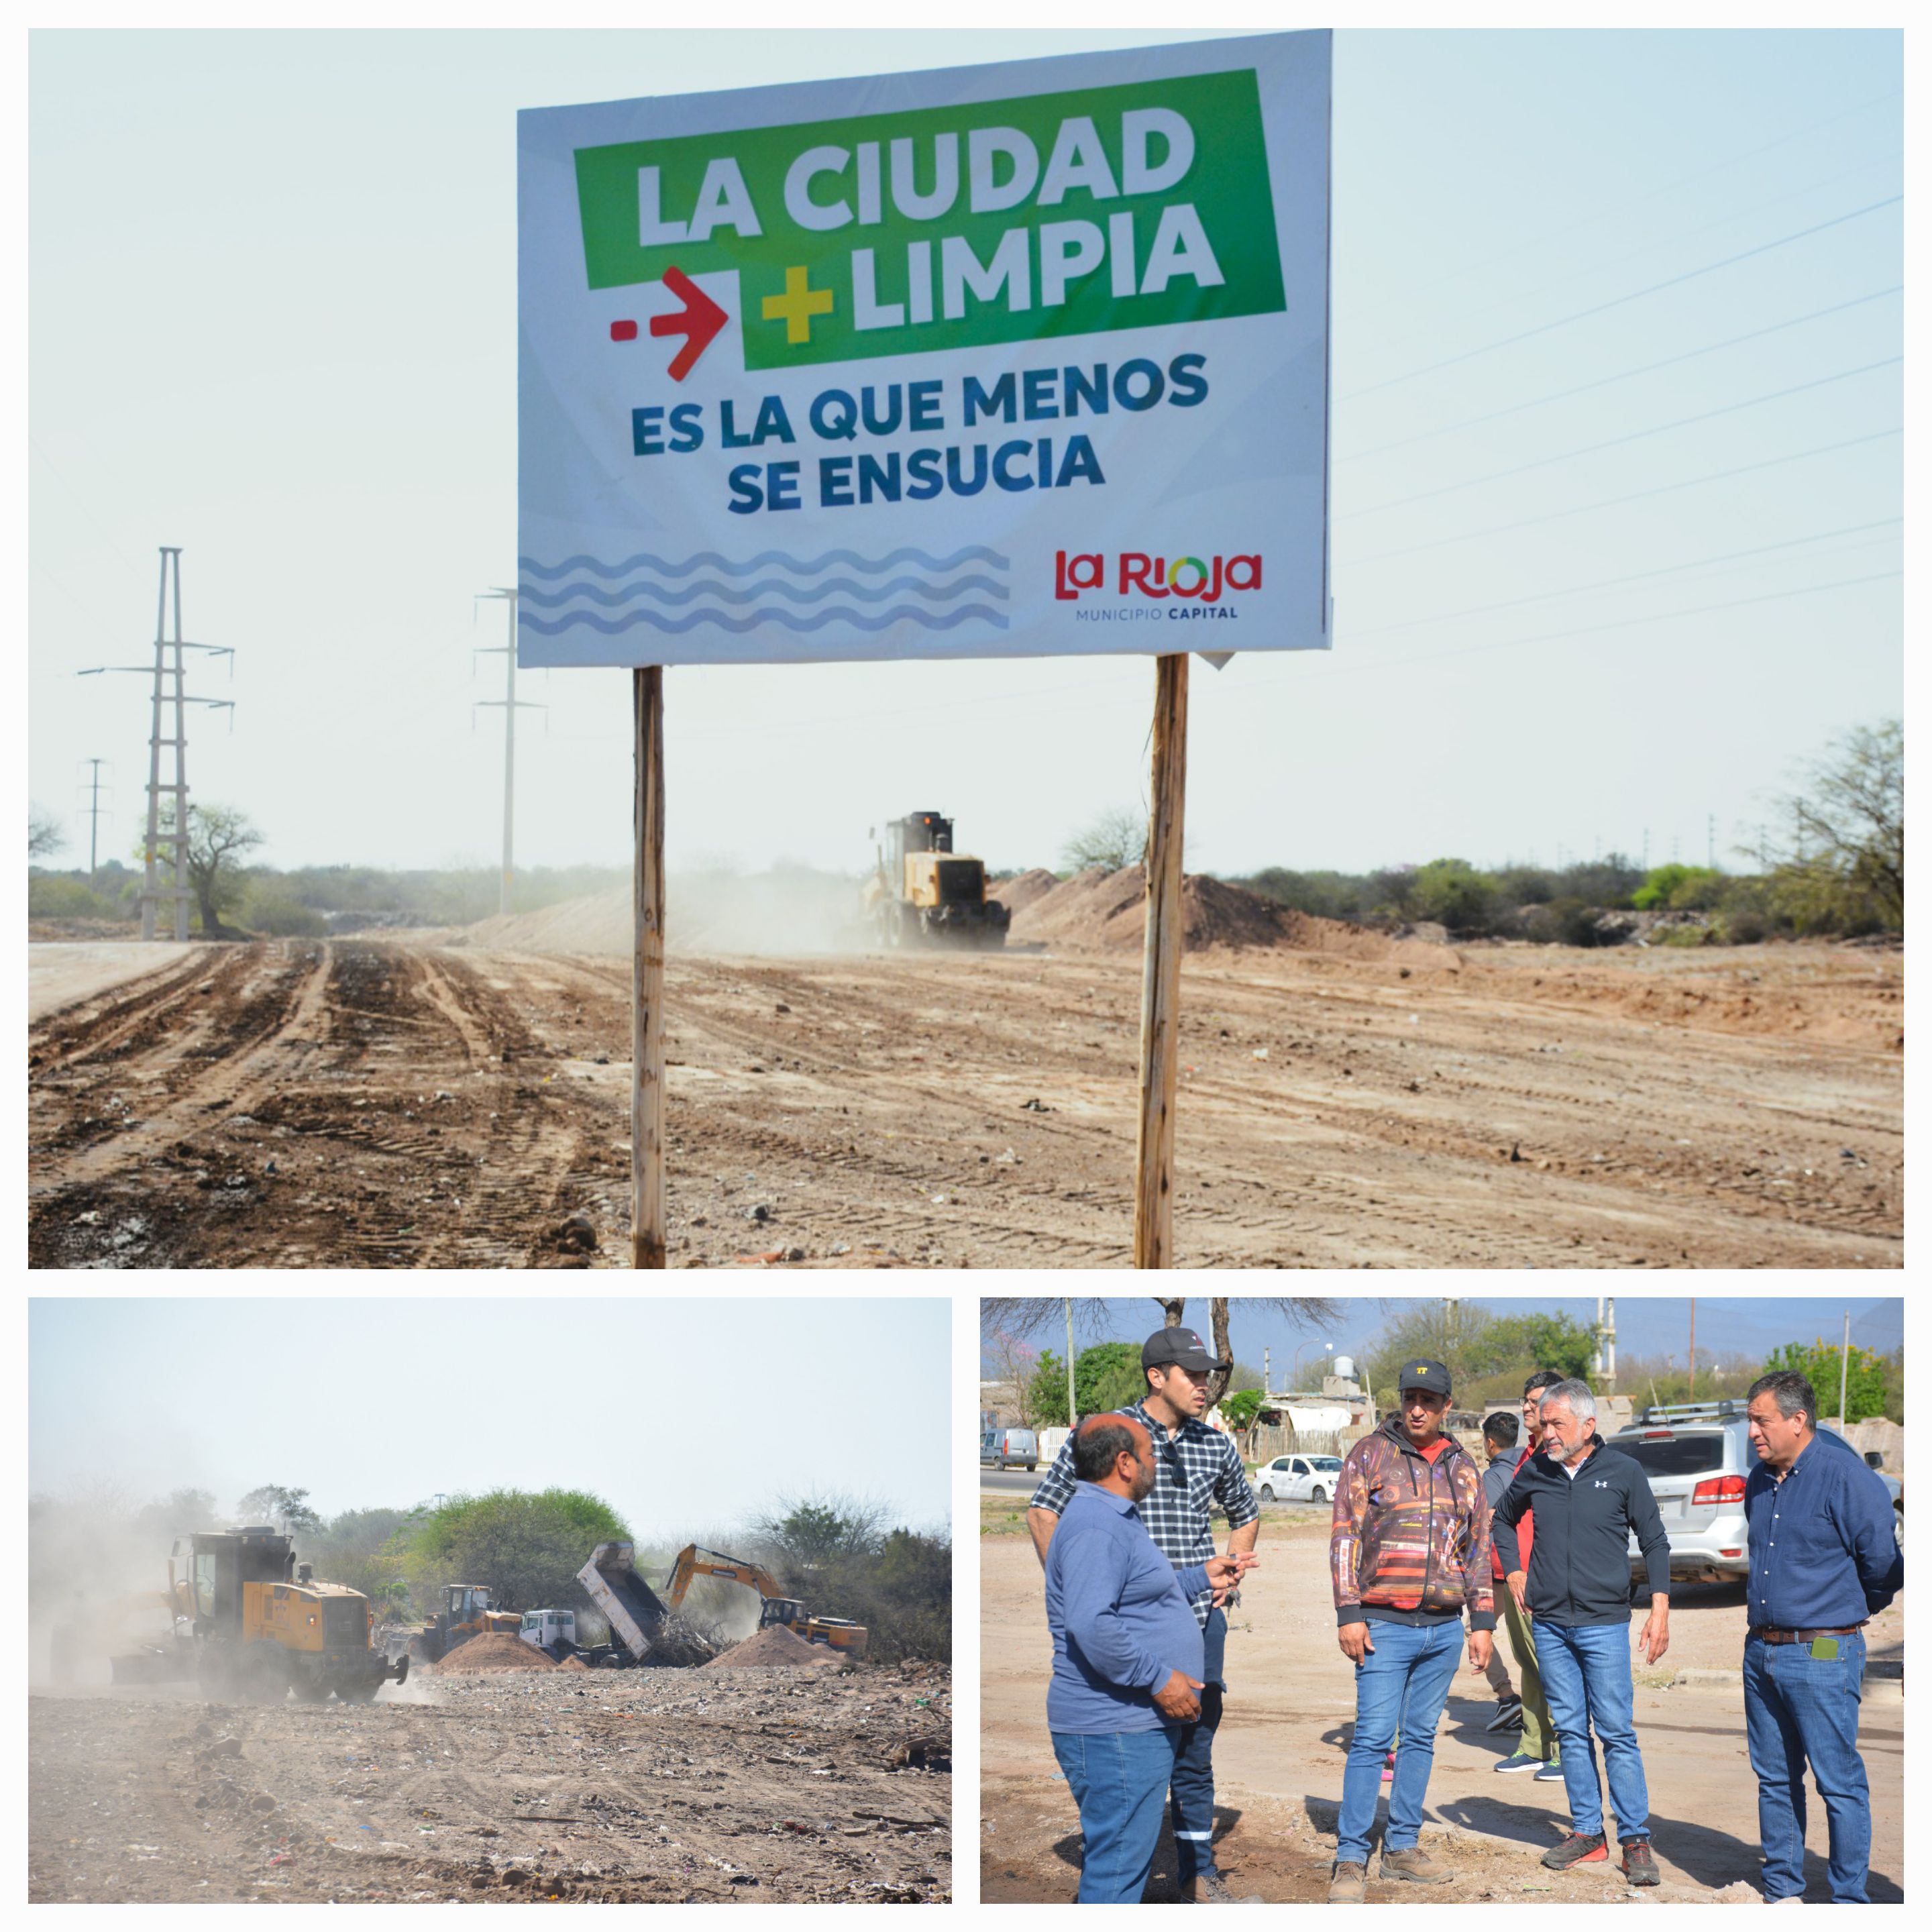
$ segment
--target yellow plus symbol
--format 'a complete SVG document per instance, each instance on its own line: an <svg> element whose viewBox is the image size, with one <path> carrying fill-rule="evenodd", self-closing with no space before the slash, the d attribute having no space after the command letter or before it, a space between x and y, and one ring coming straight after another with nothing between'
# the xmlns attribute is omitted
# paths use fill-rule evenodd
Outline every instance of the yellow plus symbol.
<svg viewBox="0 0 1932 1932"><path fill-rule="evenodd" d="M786 269L784 293L766 297L763 301L763 315L765 320L784 320L788 344L797 344L809 342L811 316L832 313L835 302L831 290L812 290L808 285L808 268L796 266Z"/></svg>

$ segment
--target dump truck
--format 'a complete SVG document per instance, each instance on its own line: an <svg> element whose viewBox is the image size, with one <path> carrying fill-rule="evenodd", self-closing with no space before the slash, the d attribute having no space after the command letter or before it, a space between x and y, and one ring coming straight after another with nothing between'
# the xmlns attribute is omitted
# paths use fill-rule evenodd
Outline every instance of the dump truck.
<svg viewBox="0 0 1932 1932"><path fill-rule="evenodd" d="M1010 908L988 894L985 863L977 858L954 853L954 821L934 812L917 812L886 825L884 844L875 845L876 868L864 889L865 909L883 944L895 947L922 943L997 949L1004 946L1010 918Z"/></svg>
<svg viewBox="0 0 1932 1932"><path fill-rule="evenodd" d="M410 1658L388 1659L373 1643L374 1616L369 1598L355 1589L315 1580L310 1564L297 1562L290 1538L268 1526L250 1526L230 1532L200 1532L177 1539L169 1564L169 1600L184 1616L194 1648L194 1674L210 1698L280 1702L291 1690L302 1701L320 1702L332 1692L343 1702L368 1702L384 1682L406 1682Z"/></svg>
<svg viewBox="0 0 1932 1932"><path fill-rule="evenodd" d="M443 1586L442 1606L422 1628L402 1634L400 1645L392 1637L392 1652L404 1646L418 1661L438 1664L452 1651L476 1635L492 1633L518 1634L521 1621L518 1613L495 1610L490 1586L473 1584L453 1584Z"/></svg>
<svg viewBox="0 0 1932 1932"><path fill-rule="evenodd" d="M760 1598L759 1630L782 1624L803 1638L856 1659L866 1653L869 1635L866 1628L848 1619L808 1613L802 1600L787 1594L762 1566L694 1545L686 1546L675 1561L667 1588L668 1606L674 1612L680 1611L692 1582L698 1576L716 1576L736 1582L755 1592Z"/></svg>
<svg viewBox="0 0 1932 1932"><path fill-rule="evenodd" d="M669 1610L634 1567L634 1546L629 1543L607 1543L597 1545L577 1579L610 1627L611 1641L608 1645L580 1649L576 1652L591 1667L623 1667L649 1661L665 1636ZM665 1656L660 1661L685 1661Z"/></svg>

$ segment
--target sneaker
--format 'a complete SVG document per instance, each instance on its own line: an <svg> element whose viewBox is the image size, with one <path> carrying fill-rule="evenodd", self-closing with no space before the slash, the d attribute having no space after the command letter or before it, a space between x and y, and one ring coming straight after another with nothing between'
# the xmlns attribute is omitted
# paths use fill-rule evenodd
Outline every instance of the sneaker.
<svg viewBox="0 0 1932 1932"><path fill-rule="evenodd" d="M1364 1862L1337 1861L1333 1868L1327 1902L1360 1904L1366 1901L1366 1867Z"/></svg>
<svg viewBox="0 0 1932 1932"><path fill-rule="evenodd" d="M1484 1727L1486 1732L1496 1732L1513 1729L1521 1729L1522 1724L1522 1708L1520 1698L1513 1696L1500 1701L1498 1712Z"/></svg>
<svg viewBox="0 0 1932 1932"><path fill-rule="evenodd" d="M1392 1849L1384 1846L1380 1874L1382 1877L1426 1884L1447 1883L1454 1875L1449 1867L1431 1858L1418 1847Z"/></svg>
<svg viewBox="0 0 1932 1932"><path fill-rule="evenodd" d="M1550 1762L1544 1764L1536 1774L1536 1781L1560 1783L1564 1782L1564 1774L1559 1762Z"/></svg>
<svg viewBox="0 0 1932 1932"><path fill-rule="evenodd" d="M1623 1852L1622 1869L1628 1882L1635 1886L1653 1886L1660 1883L1660 1872L1653 1856L1649 1841L1645 1838L1632 1838L1622 1840Z"/></svg>
<svg viewBox="0 0 1932 1932"><path fill-rule="evenodd" d="M1238 1894L1230 1887L1227 1874L1211 1867L1180 1882L1184 1903L1258 1904L1264 1902L1258 1894Z"/></svg>
<svg viewBox="0 0 1932 1932"><path fill-rule="evenodd" d="M1584 1834L1571 1832L1561 1844L1544 1855L1540 1863L1546 1868L1556 1870L1566 1870L1585 1863L1607 1862L1608 1856L1605 1838L1602 1834Z"/></svg>
<svg viewBox="0 0 1932 1932"><path fill-rule="evenodd" d="M1531 1755L1518 1751L1498 1762L1492 1767L1494 1772L1504 1774L1541 1771L1545 1768L1544 1761Z"/></svg>

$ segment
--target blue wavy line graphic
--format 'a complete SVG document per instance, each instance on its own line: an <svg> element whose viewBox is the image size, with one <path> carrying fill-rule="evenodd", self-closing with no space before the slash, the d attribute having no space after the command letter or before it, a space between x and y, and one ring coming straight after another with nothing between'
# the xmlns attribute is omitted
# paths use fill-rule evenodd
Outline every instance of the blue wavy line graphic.
<svg viewBox="0 0 1932 1932"><path fill-rule="evenodd" d="M900 548L878 560L867 560L850 550L836 550L811 560L770 550L742 562L708 551L676 562L640 553L618 564L609 564L586 555L578 555L556 565L544 565L530 557L520 557L519 568L525 576L551 582L580 568L608 580L622 576L636 569L651 568L671 578L682 578L700 568L713 567L730 577L743 577L770 565L808 574L836 563L868 573L911 561L933 572L948 570L968 562L983 562L1003 570L1010 568L1010 560L983 546L970 546L945 559L937 559L915 548Z"/></svg>
<svg viewBox="0 0 1932 1932"><path fill-rule="evenodd" d="M554 608L584 598L608 610L645 598L668 605L682 605L708 596L730 605L747 605L762 596L775 596L801 603L817 603L831 596L844 594L861 602L878 603L903 591L948 601L976 591L1004 600L1011 597L1009 586L991 576L976 574L941 585L929 584L917 577L902 576L873 586L863 586L848 578L836 578L813 585L800 585L774 579L736 590L720 584L702 581L677 590L649 582L634 584L620 590L604 590L591 584L575 584L554 592L523 589L520 598L523 608Z"/></svg>
<svg viewBox="0 0 1932 1932"><path fill-rule="evenodd" d="M575 626L584 626L610 637L640 625L671 634L682 634L706 623L735 634L744 634L762 625L776 624L796 632L812 632L832 623L844 622L862 632L880 632L897 622L908 620L928 630L946 630L971 620L982 620L1003 630L1010 627L1006 615L982 605L964 606L939 614L910 604L868 615L850 608L834 608L803 615L783 610L770 610L734 618L718 612L700 611L672 620L648 610L634 611L611 620L584 610L574 610L553 620L534 616L520 620L520 629L551 637Z"/></svg>

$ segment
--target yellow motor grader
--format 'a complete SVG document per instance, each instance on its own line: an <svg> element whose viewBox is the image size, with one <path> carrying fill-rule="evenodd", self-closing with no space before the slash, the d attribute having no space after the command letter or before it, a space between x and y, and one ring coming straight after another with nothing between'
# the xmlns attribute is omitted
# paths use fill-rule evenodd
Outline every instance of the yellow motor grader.
<svg viewBox="0 0 1932 1932"><path fill-rule="evenodd" d="M865 909L883 944L895 947L926 943L996 950L1005 946L1011 911L1004 902L988 895L984 861L953 852L953 821L934 812L919 812L886 824L884 844L877 849L877 868L864 888Z"/></svg>
<svg viewBox="0 0 1932 1932"><path fill-rule="evenodd" d="M406 1654L392 1662L373 1646L374 1618L369 1598L352 1588L314 1581L310 1564L297 1563L290 1538L270 1528L255 1526L230 1532L198 1532L177 1539L169 1565L169 1598L192 1635L194 1674L212 1699L280 1702L291 1690L302 1701L322 1702L332 1692L343 1702L368 1702L384 1682L404 1682L409 1672Z"/></svg>

